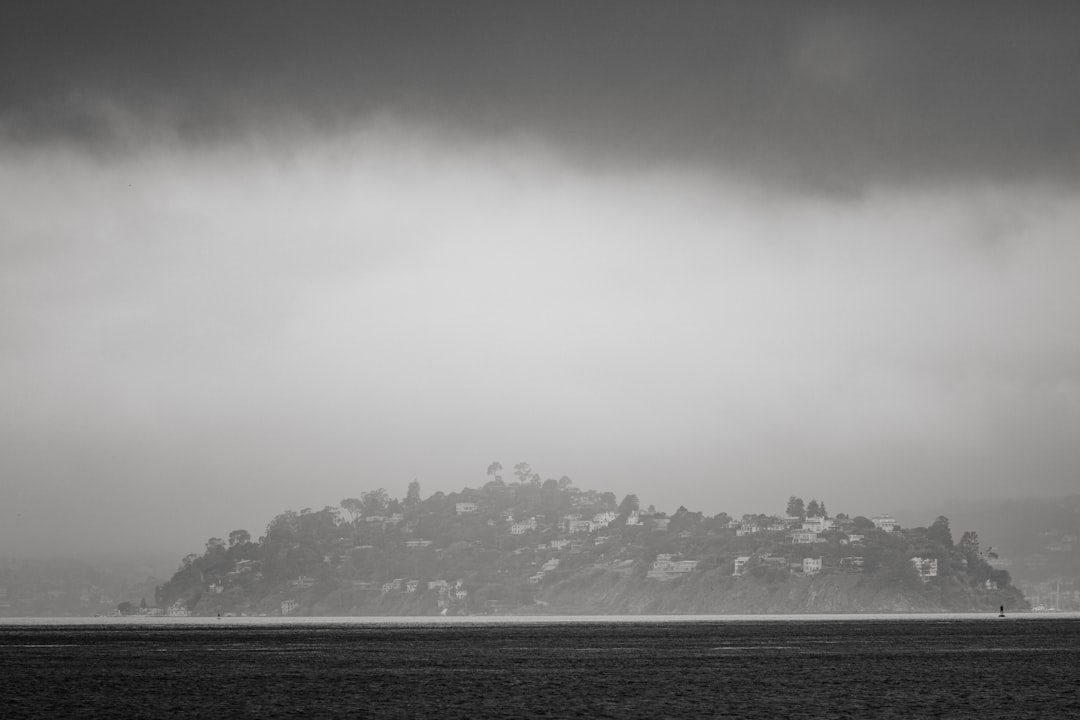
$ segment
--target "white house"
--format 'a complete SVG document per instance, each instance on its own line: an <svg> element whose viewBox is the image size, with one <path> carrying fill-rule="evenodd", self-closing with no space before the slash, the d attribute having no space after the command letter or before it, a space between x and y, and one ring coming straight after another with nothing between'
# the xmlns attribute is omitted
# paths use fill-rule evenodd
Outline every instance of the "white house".
<svg viewBox="0 0 1080 720"><path fill-rule="evenodd" d="M594 529L604 528L609 526L618 516L617 513L610 511L598 513L594 516L592 521Z"/></svg>
<svg viewBox="0 0 1080 720"><path fill-rule="evenodd" d="M511 525L511 534L515 535L519 535L536 530L538 524L534 516L525 521L516 522Z"/></svg>
<svg viewBox="0 0 1080 720"><path fill-rule="evenodd" d="M190 610L182 604L182 601L178 600L175 603L167 608L166 614L171 617L186 617L191 615Z"/></svg>
<svg viewBox="0 0 1080 720"><path fill-rule="evenodd" d="M812 558L808 557L803 559L802 566L803 573L808 574L815 574L821 571L822 567L822 557Z"/></svg>
<svg viewBox="0 0 1080 720"><path fill-rule="evenodd" d="M460 502L455 505L456 514L461 515L479 512L479 506L477 503L469 502Z"/></svg>
<svg viewBox="0 0 1080 720"><path fill-rule="evenodd" d="M817 533L822 533L832 528L833 522L827 518L820 516L812 516L807 518L802 524L802 529L811 531Z"/></svg>
<svg viewBox="0 0 1080 720"><path fill-rule="evenodd" d="M299 608L299 601L292 599L288 599L283 601L280 606L282 615L288 615Z"/></svg>
<svg viewBox="0 0 1080 720"><path fill-rule="evenodd" d="M693 572L698 564L698 560L675 560L672 554L659 554L653 564L653 568L647 573L647 577L655 579L670 579Z"/></svg>
<svg viewBox="0 0 1080 720"><path fill-rule="evenodd" d="M804 530L792 531L792 540L793 544L811 544L815 543L817 539L817 535L815 532Z"/></svg>
<svg viewBox="0 0 1080 720"><path fill-rule="evenodd" d="M571 534L579 533L583 532L587 533L592 530L592 525L591 521L585 520L570 520L567 525L567 531Z"/></svg>
<svg viewBox="0 0 1080 720"><path fill-rule="evenodd" d="M925 582L932 577L936 577L938 573L938 560L935 558L930 558L912 557L910 561L922 580Z"/></svg>
<svg viewBox="0 0 1080 720"><path fill-rule="evenodd" d="M879 515L872 518L871 519L876 528L883 530L885 532L891 532L895 531L897 527L897 523L896 519L888 515Z"/></svg>
<svg viewBox="0 0 1080 720"><path fill-rule="evenodd" d="M747 565L751 558L750 556L738 556L734 562L734 569L733 576L740 576L744 574Z"/></svg>

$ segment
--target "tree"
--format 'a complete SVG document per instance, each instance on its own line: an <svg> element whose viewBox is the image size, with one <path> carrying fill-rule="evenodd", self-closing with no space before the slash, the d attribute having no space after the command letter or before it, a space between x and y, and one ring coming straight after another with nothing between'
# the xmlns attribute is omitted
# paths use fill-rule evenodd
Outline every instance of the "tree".
<svg viewBox="0 0 1080 720"><path fill-rule="evenodd" d="M791 517L805 518L806 514L803 501L802 499L791 495L788 501L786 514Z"/></svg>
<svg viewBox="0 0 1080 720"><path fill-rule="evenodd" d="M558 482L560 489L565 489L569 488L572 484L572 479L568 476L565 475L560 478Z"/></svg>
<svg viewBox="0 0 1080 720"><path fill-rule="evenodd" d="M927 532L928 537L944 547L949 548L953 547L953 541L948 518L944 516L938 516L930 527Z"/></svg>
<svg viewBox="0 0 1080 720"><path fill-rule="evenodd" d="M238 529L229 533L228 540L229 547L231 548L235 546L249 543L251 539L250 533L246 530L242 529Z"/></svg>
<svg viewBox="0 0 1080 720"><path fill-rule="evenodd" d="M812 517L820 517L822 514L821 507L816 499L812 499L806 506L805 511L807 516Z"/></svg>
<svg viewBox="0 0 1080 720"><path fill-rule="evenodd" d="M859 516L853 517L852 524L854 530L871 530L875 528L875 526L873 522L864 516Z"/></svg>
<svg viewBox="0 0 1080 720"><path fill-rule="evenodd" d="M502 471L503 467L500 462L494 461L487 467L487 475L492 476L493 480L501 481L502 477L499 473Z"/></svg>
<svg viewBox="0 0 1080 720"><path fill-rule="evenodd" d="M624 497L619 506L618 511L621 514L627 514L640 509L639 501L637 496L633 494L629 494Z"/></svg>
<svg viewBox="0 0 1080 720"><path fill-rule="evenodd" d="M369 492L362 493L361 498L364 516L382 515L386 512L389 501L388 493L383 488L379 488Z"/></svg>
<svg viewBox="0 0 1080 720"><path fill-rule="evenodd" d="M532 473L531 469L528 463L524 462L519 462L514 467L513 471L518 480L522 484L526 484L529 480Z"/></svg>
<svg viewBox="0 0 1080 720"><path fill-rule="evenodd" d="M421 490L419 482L414 479L409 485L404 503L406 507L411 509L417 507L421 501Z"/></svg>
<svg viewBox="0 0 1080 720"><path fill-rule="evenodd" d="M223 550L225 549L225 543L221 538L211 537L206 543L206 553L208 554Z"/></svg>
<svg viewBox="0 0 1080 720"><path fill-rule="evenodd" d="M958 548L968 561L969 566L975 565L977 561L981 559L978 536L976 531L965 531L957 545Z"/></svg>
<svg viewBox="0 0 1080 720"><path fill-rule="evenodd" d="M134 614L135 610L134 606L131 602L127 601L123 601L117 606L117 610L119 614L123 615L127 615Z"/></svg>
<svg viewBox="0 0 1080 720"><path fill-rule="evenodd" d="M340 501L341 507L347 512L349 513L352 520L354 523L363 513L363 504L361 500L356 498L346 498Z"/></svg>

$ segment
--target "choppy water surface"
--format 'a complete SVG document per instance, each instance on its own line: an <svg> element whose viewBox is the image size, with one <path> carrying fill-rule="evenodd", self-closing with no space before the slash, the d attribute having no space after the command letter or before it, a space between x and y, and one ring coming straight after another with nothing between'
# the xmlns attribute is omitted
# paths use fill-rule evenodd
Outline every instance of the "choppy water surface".
<svg viewBox="0 0 1080 720"><path fill-rule="evenodd" d="M1080 619L920 619L896 620L772 621L574 622L391 624L136 624L0 626L0 713L5 717L556 717L925 718L1080 718Z"/></svg>

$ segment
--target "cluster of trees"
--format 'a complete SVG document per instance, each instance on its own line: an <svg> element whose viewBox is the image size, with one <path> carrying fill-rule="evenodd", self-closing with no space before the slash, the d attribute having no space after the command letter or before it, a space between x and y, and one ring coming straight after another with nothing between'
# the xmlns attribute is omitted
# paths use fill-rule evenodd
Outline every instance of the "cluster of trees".
<svg viewBox="0 0 1080 720"><path fill-rule="evenodd" d="M812 498L808 504L804 504L803 499L793 495L789 497L786 510L787 517L795 517L803 520L808 517L827 517L828 515L824 502Z"/></svg>

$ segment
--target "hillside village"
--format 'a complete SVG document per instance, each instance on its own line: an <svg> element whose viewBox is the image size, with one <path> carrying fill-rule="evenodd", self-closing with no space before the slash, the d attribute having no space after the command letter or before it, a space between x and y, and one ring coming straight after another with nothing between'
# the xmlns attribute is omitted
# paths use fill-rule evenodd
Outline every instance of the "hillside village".
<svg viewBox="0 0 1080 720"><path fill-rule="evenodd" d="M790 497L783 513L708 516L681 507L671 515L641 506L637 497L577 488L568 478L542 480L525 462L515 466L512 481L503 480L501 464L492 463L484 486L422 498L418 482L411 483L404 499L397 499L380 489L342 500L339 507L288 511L274 518L257 541L244 529L207 541L204 553L187 555L172 578L156 589L153 607L124 609L145 614L250 615L400 615L537 613L957 611L1028 607L1006 570L992 567L970 531L954 543L948 520L941 516L927 527L901 528L890 515L830 515L823 502Z"/></svg>

